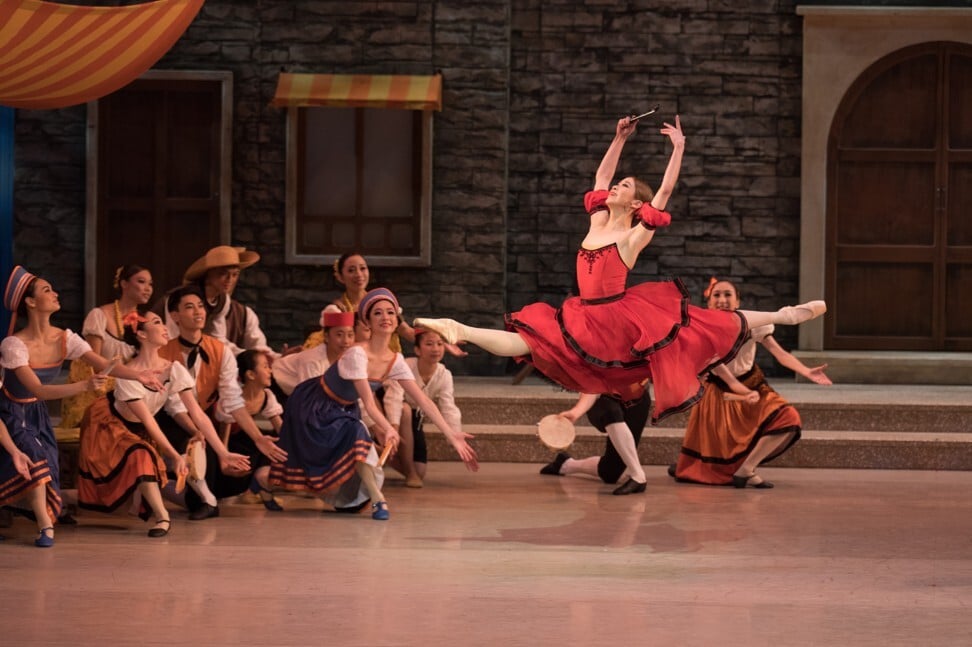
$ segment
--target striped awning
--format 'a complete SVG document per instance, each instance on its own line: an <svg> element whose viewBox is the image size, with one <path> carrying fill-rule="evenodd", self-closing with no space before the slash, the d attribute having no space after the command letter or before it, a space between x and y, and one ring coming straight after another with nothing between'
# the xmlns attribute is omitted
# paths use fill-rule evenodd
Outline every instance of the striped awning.
<svg viewBox="0 0 972 647"><path fill-rule="evenodd" d="M272 105L279 107L363 107L442 111L441 93L442 77L438 74L430 76L396 75L377 75L297 74L281 73Z"/></svg>
<svg viewBox="0 0 972 647"><path fill-rule="evenodd" d="M160 0L135 5L112 7L75 6L35 0L0 0L0 105L32 109L60 108L97 99L126 85L146 71L172 47L193 20L203 4L203 0Z"/></svg>

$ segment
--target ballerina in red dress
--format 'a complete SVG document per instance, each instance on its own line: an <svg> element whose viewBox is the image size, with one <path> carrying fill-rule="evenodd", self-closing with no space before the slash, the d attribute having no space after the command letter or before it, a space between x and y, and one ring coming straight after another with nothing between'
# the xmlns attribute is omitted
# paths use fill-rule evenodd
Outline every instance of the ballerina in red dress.
<svg viewBox="0 0 972 647"><path fill-rule="evenodd" d="M670 225L671 216L663 210L677 181L685 140L677 115L674 125L666 123L661 130L673 143L673 152L657 194L633 176L610 186L625 140L636 130L636 122L627 116L618 121L615 136L596 173L594 190L585 195L585 207L590 216L590 228L577 255L576 270L580 296L568 298L558 309L544 303L534 303L506 316L506 331L470 327L450 319L416 319L415 326L434 330L450 343L468 341L498 356L511 356L534 365L543 375L572 392L613 395L627 402L639 398L633 386L649 378L654 385L655 405L653 422L694 405L704 390L699 378L717 364L730 360L745 341L749 328L771 324L795 325L816 317L827 311L823 300L784 308L774 312L709 310L690 305L687 292L680 280L641 283L626 289L627 276L641 252L653 238L656 228Z"/></svg>

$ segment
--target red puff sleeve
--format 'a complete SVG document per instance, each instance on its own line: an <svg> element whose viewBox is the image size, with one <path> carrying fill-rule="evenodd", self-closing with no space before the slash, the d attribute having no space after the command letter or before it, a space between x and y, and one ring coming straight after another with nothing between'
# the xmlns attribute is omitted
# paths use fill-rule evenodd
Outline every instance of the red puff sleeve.
<svg viewBox="0 0 972 647"><path fill-rule="evenodd" d="M586 193L584 199L585 208L588 214L592 214L599 211L607 210L606 204L605 204L609 194L609 190L594 190Z"/></svg>
<svg viewBox="0 0 972 647"><path fill-rule="evenodd" d="M647 203L637 209L635 215L640 221L642 226L648 229L654 229L658 227L666 227L670 225L671 221L671 217L669 213L657 209Z"/></svg>

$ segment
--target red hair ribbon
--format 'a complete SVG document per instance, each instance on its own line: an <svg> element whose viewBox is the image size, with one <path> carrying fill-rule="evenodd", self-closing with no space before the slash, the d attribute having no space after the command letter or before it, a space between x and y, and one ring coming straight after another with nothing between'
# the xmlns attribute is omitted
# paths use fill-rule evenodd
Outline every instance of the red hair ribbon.
<svg viewBox="0 0 972 647"><path fill-rule="evenodd" d="M137 328L139 323L147 321L147 319L138 313L136 309L124 316L123 323L124 327L130 327L134 332Z"/></svg>
<svg viewBox="0 0 972 647"><path fill-rule="evenodd" d="M714 276L710 278L709 283L703 293L703 297L706 299L710 299L714 286L720 281Z"/></svg>

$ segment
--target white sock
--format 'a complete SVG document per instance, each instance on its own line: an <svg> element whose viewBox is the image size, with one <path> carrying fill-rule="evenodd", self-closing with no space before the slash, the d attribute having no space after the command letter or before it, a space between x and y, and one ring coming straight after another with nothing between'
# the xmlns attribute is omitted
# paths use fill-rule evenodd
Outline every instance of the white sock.
<svg viewBox="0 0 972 647"><path fill-rule="evenodd" d="M206 504L215 507L217 506L217 500L216 498L209 488L208 485L204 479L190 480L188 482L189 486L193 489Z"/></svg>
<svg viewBox="0 0 972 647"><path fill-rule="evenodd" d="M613 423L605 427L610 441L626 465L626 472L631 478L640 483L646 482L646 476L641 465L632 433L626 423Z"/></svg>

